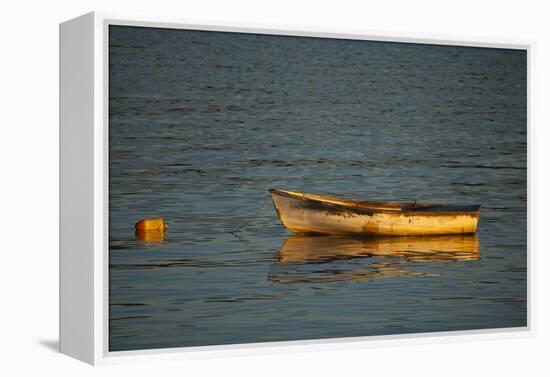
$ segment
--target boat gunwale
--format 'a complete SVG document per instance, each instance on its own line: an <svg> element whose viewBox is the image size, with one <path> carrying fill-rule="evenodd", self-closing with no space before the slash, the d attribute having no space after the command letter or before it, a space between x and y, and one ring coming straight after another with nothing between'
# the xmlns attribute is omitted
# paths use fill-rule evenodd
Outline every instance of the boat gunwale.
<svg viewBox="0 0 550 377"><path fill-rule="evenodd" d="M309 197L309 194L301 193L298 194L308 195L308 197L301 196L289 191L278 189L269 189L269 193L287 197L297 200L316 205L321 204L325 206L362 214L372 214L377 213L392 214L396 214L408 216L418 215L437 216L460 215L474 215L479 216L482 205L448 205L436 204L396 203L386 202L364 201L327 197L315 194L313 194L319 198ZM340 200L350 202L350 204L342 203L336 203L324 200L323 198L330 200Z"/></svg>

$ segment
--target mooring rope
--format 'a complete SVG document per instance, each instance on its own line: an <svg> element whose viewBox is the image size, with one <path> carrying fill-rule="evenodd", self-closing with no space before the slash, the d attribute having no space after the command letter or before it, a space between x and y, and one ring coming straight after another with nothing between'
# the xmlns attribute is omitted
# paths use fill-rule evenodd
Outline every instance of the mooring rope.
<svg viewBox="0 0 550 377"><path fill-rule="evenodd" d="M270 197L269 193L268 193L265 198L260 207L255 211L251 217L246 220L246 221L233 231L229 231L229 233L234 234L234 235L243 229L249 224L258 216Z"/></svg>

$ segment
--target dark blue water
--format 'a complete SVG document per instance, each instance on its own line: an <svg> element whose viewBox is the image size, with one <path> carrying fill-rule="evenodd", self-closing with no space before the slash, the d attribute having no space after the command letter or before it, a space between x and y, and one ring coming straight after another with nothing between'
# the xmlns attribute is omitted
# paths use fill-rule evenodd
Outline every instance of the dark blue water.
<svg viewBox="0 0 550 377"><path fill-rule="evenodd" d="M527 321L526 171L526 52L513 50L307 38L110 26L110 196L110 351L139 349L525 326ZM296 240L280 223L269 201L238 238L230 234L262 205L269 187L355 198L483 205L477 238L396 242ZM141 218L162 215L170 227L161 243L137 240L132 225Z"/></svg>

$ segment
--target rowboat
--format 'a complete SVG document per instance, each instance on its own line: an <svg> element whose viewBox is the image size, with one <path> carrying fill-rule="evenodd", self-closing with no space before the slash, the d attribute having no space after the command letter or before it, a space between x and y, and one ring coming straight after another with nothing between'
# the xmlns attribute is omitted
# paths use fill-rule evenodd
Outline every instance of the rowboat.
<svg viewBox="0 0 550 377"><path fill-rule="evenodd" d="M384 202L343 199L325 196L275 189L269 189L270 195L279 218L285 227L294 234L360 235L369 236L404 236L466 234L475 233L480 215L480 205L452 205Z"/></svg>

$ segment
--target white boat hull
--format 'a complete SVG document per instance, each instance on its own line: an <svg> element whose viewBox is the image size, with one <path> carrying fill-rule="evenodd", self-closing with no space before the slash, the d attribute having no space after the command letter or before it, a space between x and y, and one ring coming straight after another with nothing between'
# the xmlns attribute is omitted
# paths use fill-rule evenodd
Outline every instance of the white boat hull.
<svg viewBox="0 0 550 377"><path fill-rule="evenodd" d="M476 232L479 216L479 211L432 211L370 210L363 208L348 208L334 203L312 200L302 197L294 197L291 192L287 192L280 190L272 190L271 194L274 205L281 221L287 229L296 234L323 234L401 236L459 234L467 234Z"/></svg>

